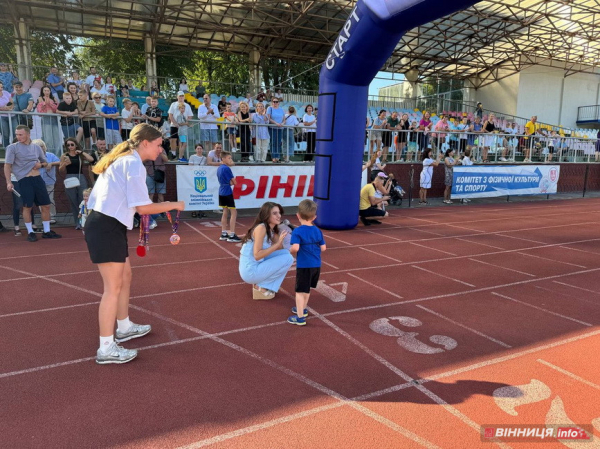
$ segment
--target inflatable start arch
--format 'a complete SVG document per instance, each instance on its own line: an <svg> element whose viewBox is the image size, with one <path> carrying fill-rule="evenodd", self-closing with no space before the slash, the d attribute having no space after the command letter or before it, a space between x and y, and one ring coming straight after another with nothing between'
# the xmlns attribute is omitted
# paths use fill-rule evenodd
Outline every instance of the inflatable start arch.
<svg viewBox="0 0 600 449"><path fill-rule="evenodd" d="M318 118L314 196L319 206L317 224L326 229L352 229L358 224L359 197L368 95L368 87L405 32L420 25L473 5L475 0L359 0L335 42L321 70L319 86Z"/></svg>

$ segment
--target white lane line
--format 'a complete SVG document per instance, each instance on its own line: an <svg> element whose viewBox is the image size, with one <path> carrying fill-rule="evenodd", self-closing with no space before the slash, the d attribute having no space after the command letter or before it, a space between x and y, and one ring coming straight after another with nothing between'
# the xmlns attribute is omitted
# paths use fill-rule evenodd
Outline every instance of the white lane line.
<svg viewBox="0 0 600 449"><path fill-rule="evenodd" d="M99 304L99 301L84 303L70 305L41 309L27 311L17 312L1 315L0 314L0 318L5 318L42 312L47 312L67 309Z"/></svg>
<svg viewBox="0 0 600 449"><path fill-rule="evenodd" d="M374 283L372 283L363 279L362 278L351 273L348 274L348 275L360 281L365 283L374 288L382 291L390 295L399 299L403 299L403 297Z"/></svg>
<svg viewBox="0 0 600 449"><path fill-rule="evenodd" d="M496 292L491 292L491 294L496 296L501 297L526 306L536 309L555 316L559 317L587 326L594 326L591 324L583 321L555 312L549 310L538 306L533 305L529 303L522 301L516 299L505 295L500 294Z"/></svg>
<svg viewBox="0 0 600 449"><path fill-rule="evenodd" d="M600 385L596 384L585 379L575 374L553 364L542 359L537 359L537 363L538 362L551 368L569 377L595 389L600 390Z"/></svg>
<svg viewBox="0 0 600 449"><path fill-rule="evenodd" d="M438 273L415 265L411 265L411 267L424 271L443 278L457 282L470 287L476 287L475 285L444 275Z"/></svg>
<svg viewBox="0 0 600 449"><path fill-rule="evenodd" d="M327 325L371 357L387 368L399 377L407 382L413 381L414 379L365 345L345 331L325 317L309 307L309 309L313 314ZM414 387L425 395L431 400L444 408L448 412L459 419L467 425L471 427L479 433L481 426L464 414L427 388L422 385L417 383ZM509 447L498 442L496 443L502 447Z"/></svg>
<svg viewBox="0 0 600 449"><path fill-rule="evenodd" d="M87 293L100 298L103 294L96 292L77 286L73 285L45 276L38 275L21 270L16 269L11 267L5 266L0 265L0 268L22 274L30 276L33 278L42 279L47 281L53 283L72 288L81 292Z"/></svg>
<svg viewBox="0 0 600 449"><path fill-rule="evenodd" d="M475 244L492 248L499 250L505 250L505 248L500 247L483 243L470 240L467 239L462 237L454 237L455 239L460 240L471 243Z"/></svg>
<svg viewBox="0 0 600 449"><path fill-rule="evenodd" d="M324 234L324 236L325 238L334 240L347 245L350 246L354 246L350 243L345 241L334 237L329 233L328 234Z"/></svg>
<svg viewBox="0 0 600 449"><path fill-rule="evenodd" d="M596 256L600 256L600 252L591 251L587 250L583 250L578 248L574 248L566 246L559 246L559 248L564 249L581 252L589 254L592 254Z"/></svg>
<svg viewBox="0 0 600 449"><path fill-rule="evenodd" d="M210 238L204 233L193 226L187 222L185 222L186 225L196 232L202 236L209 242L213 244L234 258L238 260L239 260L239 256L230 251L226 248L221 245L214 240Z"/></svg>
<svg viewBox="0 0 600 449"><path fill-rule="evenodd" d="M429 376L425 379L423 379L423 382L436 380L449 377L468 372L500 363L508 361L538 352L569 344L575 342L588 338L595 337L600 335L600 329L587 333L539 346L507 355L490 359L480 362L444 372Z"/></svg>
<svg viewBox="0 0 600 449"><path fill-rule="evenodd" d="M473 333L489 340L497 344L506 348L512 348L512 346L483 333L465 325L435 311L421 305L417 305L417 307L440 318L445 320L451 323L467 330Z"/></svg>
<svg viewBox="0 0 600 449"><path fill-rule="evenodd" d="M498 265L487 262L482 261L477 259L469 258L468 260L482 264L488 265L497 268L504 270L512 271L520 274L532 277L536 277L535 275L519 270L508 268Z"/></svg>
<svg viewBox="0 0 600 449"><path fill-rule="evenodd" d="M536 258L553 262L554 263L559 263L585 269L587 267L582 265L565 262L558 259L554 259L532 254L520 252L516 253L518 254Z"/></svg>
<svg viewBox="0 0 600 449"><path fill-rule="evenodd" d="M368 248L359 247L361 250L369 252L377 255L378 256L394 261L398 263L402 263L402 261L400 260L384 254L382 254L376 251L368 249Z"/></svg>
<svg viewBox="0 0 600 449"><path fill-rule="evenodd" d="M201 335L256 360L301 382L309 386L330 397L346 404L352 408L410 439L426 447L430 448L437 447L430 442L416 434L360 404L353 402L349 399L325 386L307 377L256 353L231 342L215 336L194 327L157 313L137 306L133 306L136 310L143 311L155 317L166 321L172 324L180 326L190 331ZM187 448L193 448L197 446L193 444L185 447Z"/></svg>
<svg viewBox="0 0 600 449"><path fill-rule="evenodd" d="M525 241L532 243L536 243L544 245L546 244L546 242L538 241L536 240L523 238L504 234L505 233L494 233L496 236L503 237ZM521 231L529 231L532 229L527 229L525 230L518 230Z"/></svg>
<svg viewBox="0 0 600 449"><path fill-rule="evenodd" d="M439 236L445 236L445 235L440 233L429 231L414 227L407 227L406 229L412 230L425 233L434 235Z"/></svg>
<svg viewBox="0 0 600 449"><path fill-rule="evenodd" d="M573 288L588 292L596 294L600 294L600 292L588 289L578 286L567 283L556 281L552 281L555 283Z"/></svg>
<svg viewBox="0 0 600 449"><path fill-rule="evenodd" d="M424 245L414 242L410 242L410 244L424 248L428 250L432 250L438 252L439 252L452 256L456 257L458 255L457 254L442 250Z"/></svg>
<svg viewBox="0 0 600 449"><path fill-rule="evenodd" d="M591 301L580 297L575 295L571 295L554 290L539 286L534 286L534 287L542 290L547 291L553 294L557 294L566 297L571 298L588 303L594 306L600 306L600 302L596 301Z"/></svg>
<svg viewBox="0 0 600 449"><path fill-rule="evenodd" d="M322 264L329 266L334 269L339 270L339 267L336 266L328 262L321 260Z"/></svg>

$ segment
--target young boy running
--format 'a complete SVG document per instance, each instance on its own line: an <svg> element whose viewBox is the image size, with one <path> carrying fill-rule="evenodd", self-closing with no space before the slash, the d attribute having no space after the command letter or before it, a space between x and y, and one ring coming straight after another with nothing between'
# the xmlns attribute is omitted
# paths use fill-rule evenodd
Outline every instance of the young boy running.
<svg viewBox="0 0 600 449"><path fill-rule="evenodd" d="M319 279L321 263L321 252L326 251L326 245L321 231L313 223L316 218L317 205L314 201L306 199L300 202L297 215L301 225L293 230L291 240L290 254L297 254L296 283L296 307L292 307L292 311L295 315L288 317L287 322L291 324L302 326L306 325L306 318L308 315L307 305L309 298L311 288L316 288Z"/></svg>
<svg viewBox="0 0 600 449"><path fill-rule="evenodd" d="M231 153L223 151L221 154L221 164L217 170L217 176L219 183L219 207L223 209L223 213L221 221L222 225L222 232L219 240L237 243L242 241L235 233L235 229L237 214L233 194L232 186L236 184L236 180L232 172L230 167L234 165ZM229 232L227 231L228 227L228 211L232 212L229 224Z"/></svg>

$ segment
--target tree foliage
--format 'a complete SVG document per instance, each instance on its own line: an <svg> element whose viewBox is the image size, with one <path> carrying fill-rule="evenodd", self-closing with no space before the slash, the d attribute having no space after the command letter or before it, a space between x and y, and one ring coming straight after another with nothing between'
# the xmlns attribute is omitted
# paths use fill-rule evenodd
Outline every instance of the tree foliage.
<svg viewBox="0 0 600 449"><path fill-rule="evenodd" d="M267 58L262 61L263 78L265 86L284 89L292 89L296 91L317 91L319 83L319 73L320 65L315 65L308 62L300 62L271 58Z"/></svg>
<svg viewBox="0 0 600 449"><path fill-rule="evenodd" d="M74 51L75 47L74 40L72 36L33 30L30 36L31 54L34 76L35 78L39 79L43 78L51 66L57 66L63 70L80 64ZM9 25L2 25L0 28L0 61L16 64L17 62L15 45L14 28Z"/></svg>

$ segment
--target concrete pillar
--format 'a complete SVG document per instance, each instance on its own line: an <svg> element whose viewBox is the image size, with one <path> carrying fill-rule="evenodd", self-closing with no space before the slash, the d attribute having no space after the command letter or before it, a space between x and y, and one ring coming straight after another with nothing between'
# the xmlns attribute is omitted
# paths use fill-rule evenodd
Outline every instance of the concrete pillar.
<svg viewBox="0 0 600 449"><path fill-rule="evenodd" d="M150 90L151 85L152 81L157 81L157 65L155 45L155 41L149 34L144 37L145 63L146 61L147 86L147 90Z"/></svg>
<svg viewBox="0 0 600 449"><path fill-rule="evenodd" d="M29 28L23 18L14 24L15 45L18 65L17 69L18 73L17 74L20 80L25 80L25 79L33 81L31 50L29 35Z"/></svg>
<svg viewBox="0 0 600 449"><path fill-rule="evenodd" d="M260 66L260 62L261 56L258 50L255 49L250 51L249 56L249 68L250 72L249 81L249 89L252 95L256 95L258 92L262 84L262 76Z"/></svg>

